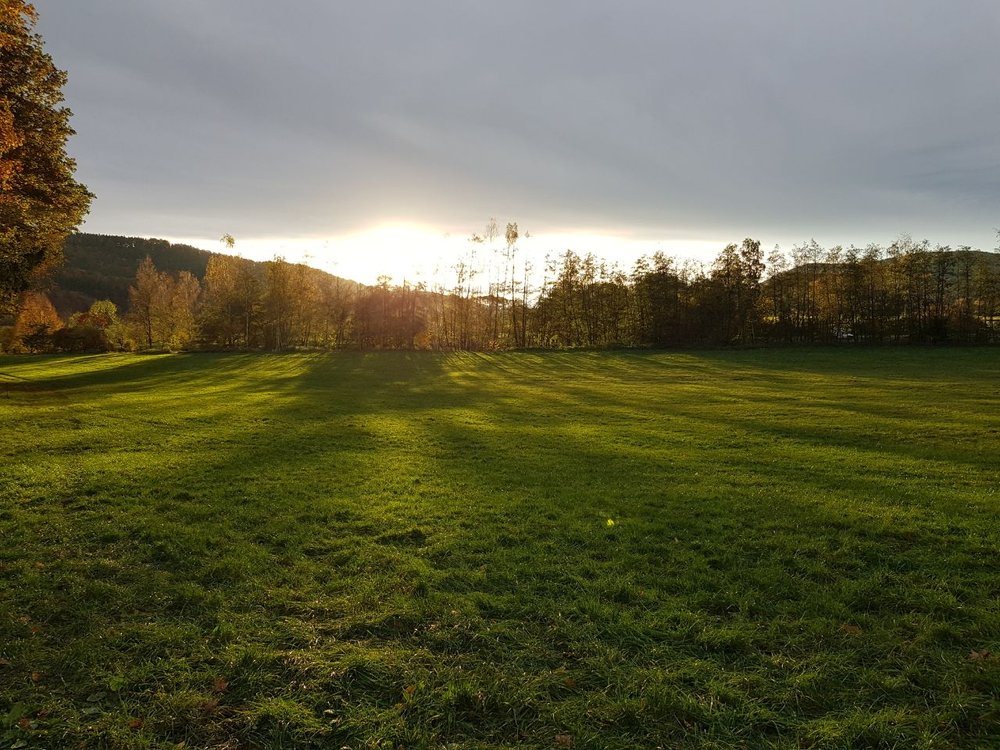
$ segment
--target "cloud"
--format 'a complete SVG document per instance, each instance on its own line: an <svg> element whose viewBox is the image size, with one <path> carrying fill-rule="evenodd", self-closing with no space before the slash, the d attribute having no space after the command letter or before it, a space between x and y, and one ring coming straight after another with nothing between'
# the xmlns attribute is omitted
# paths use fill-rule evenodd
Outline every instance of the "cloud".
<svg viewBox="0 0 1000 750"><path fill-rule="evenodd" d="M71 144L83 179L99 195L88 229L181 236L343 234L386 221L413 221L455 232L469 232L490 215L514 217L540 231L585 230L669 236L754 233L781 240L825 233L851 239L866 233L962 234L953 240L989 244L1000 194L1000 100L993 95L1000 8L994 1L780 2L411 2L334 3L304 0L289 5L255 0L60 3L40 0L41 30L51 54L71 75L67 92L78 134Z"/></svg>

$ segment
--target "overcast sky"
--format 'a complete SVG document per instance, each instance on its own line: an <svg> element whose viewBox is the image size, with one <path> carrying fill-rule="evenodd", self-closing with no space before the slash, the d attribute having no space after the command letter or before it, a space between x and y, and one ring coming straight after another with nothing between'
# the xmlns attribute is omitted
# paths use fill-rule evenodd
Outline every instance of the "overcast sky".
<svg viewBox="0 0 1000 750"><path fill-rule="evenodd" d="M1000 3L995 0L823 0L548 2L272 0L35 0L46 48L71 77L66 92L77 134L70 143L81 178L97 195L85 231L216 240L224 231L251 242L326 238L325 248L381 225L419 225L431 236L467 236L491 217L518 221L537 236L597 235L634 242L737 241L748 235L785 246L814 237L823 244L888 242L903 230L935 242L993 248L1000 217Z"/></svg>

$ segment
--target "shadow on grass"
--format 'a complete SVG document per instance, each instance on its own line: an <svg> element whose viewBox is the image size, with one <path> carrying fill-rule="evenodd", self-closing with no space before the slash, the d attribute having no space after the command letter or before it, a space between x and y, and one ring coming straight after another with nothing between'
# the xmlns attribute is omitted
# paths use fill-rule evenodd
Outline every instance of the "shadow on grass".
<svg viewBox="0 0 1000 750"><path fill-rule="evenodd" d="M143 394L142 417L162 426L142 432L131 484L120 473L78 472L75 497L21 528L28 549L66 554L65 565L102 572L94 584L46 587L54 634L78 645L51 657L74 679L73 700L83 707L101 662L169 658L172 670L128 688L143 706L210 685L213 674L225 669L232 684L229 702L251 724L219 729L202 713L191 714L206 738L228 731L278 746L281 722L260 708L265 696L281 695L300 710L285 725L304 727L329 704L357 728L334 735L352 742L398 719L397 701L430 685L424 718L415 708L406 721L435 738L548 742L557 730L553 714L602 747L685 742L684 720L736 745L762 737L769 723L804 740L812 717L848 715L860 701L911 716L946 715L950 685L961 678L948 666L989 608L986 519L935 509L922 516L896 512L910 501L898 474L923 465L928 482L950 478L943 465L919 462L935 443L877 448L865 431L877 423L860 408L853 422L826 405L811 405L823 367L774 372L757 357L631 353L471 354L345 353L301 356L203 355L126 360L101 372L61 372L34 381L47 392L73 392L95 412L129 405L120 392ZM927 652L920 690L890 692L888 676L906 669L914 638L940 638ZM444 698L463 679L480 680L467 704ZM838 627L862 619L873 641L854 641ZM649 698L656 684L669 685L685 708ZM39 587L6 594L17 608L37 602ZM886 726L871 735L880 742L920 733ZM989 475L987 455L958 455L958 461ZM870 377L863 397L872 403L892 396ZM893 430L920 422L903 402ZM433 716L471 719L458 730L434 723ZM38 648L29 631L18 632L15 648ZM954 492L958 501L972 500L982 483ZM790 423L774 419L774 408L788 408ZM319 686L320 698L288 684ZM22 583L38 577L26 563ZM818 386L827 399L840 387Z"/></svg>

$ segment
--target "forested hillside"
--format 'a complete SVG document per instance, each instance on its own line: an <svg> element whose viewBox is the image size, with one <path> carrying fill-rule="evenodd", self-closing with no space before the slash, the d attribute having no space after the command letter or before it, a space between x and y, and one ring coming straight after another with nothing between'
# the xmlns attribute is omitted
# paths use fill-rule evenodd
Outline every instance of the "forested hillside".
<svg viewBox="0 0 1000 750"><path fill-rule="evenodd" d="M646 347L838 343L1000 343L1000 254L933 246L904 237L888 246L824 248L813 242L765 257L759 242L749 239L725 247L710 265L683 263L661 254L640 258L629 271L593 256L568 251L548 259L541 275L530 273L530 261L517 249L517 228L511 223L506 246L481 248L480 267L458 261L452 283L392 286L386 276L376 286L365 286L277 258L263 263L157 240L76 235L66 244L67 263L55 279L48 298L38 294L26 296L17 320L0 342L9 351L186 348L279 350L301 348L496 350L500 349Z"/></svg>
<svg viewBox="0 0 1000 750"><path fill-rule="evenodd" d="M129 302L128 288L134 283L138 267L145 257L150 257L157 269L176 275L185 270L200 281L204 279L209 260L215 254L189 245L173 243L160 239L79 233L68 236L64 246L65 263L53 275L45 292L60 315L66 317L74 313L86 311L96 300L111 300L121 310L127 310ZM262 264L252 261L246 261L262 272Z"/></svg>
<svg viewBox="0 0 1000 750"><path fill-rule="evenodd" d="M188 245L170 243L165 240L81 233L69 235L64 246L65 263L52 276L47 294L58 312L64 316L87 310L95 300L109 299L121 309L128 307L128 287L133 283L139 263L148 255L159 268L174 272L187 271L199 279L203 278L211 253Z"/></svg>

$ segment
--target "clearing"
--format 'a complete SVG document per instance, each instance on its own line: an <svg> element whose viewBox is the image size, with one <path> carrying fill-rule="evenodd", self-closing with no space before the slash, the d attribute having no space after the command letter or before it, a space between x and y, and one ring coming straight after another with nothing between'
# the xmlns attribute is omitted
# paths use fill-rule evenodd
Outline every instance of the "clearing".
<svg viewBox="0 0 1000 750"><path fill-rule="evenodd" d="M858 349L735 352L617 353L181 355L0 358L0 748L572 747L577 748L974 748L1000 745L1000 349Z"/></svg>

